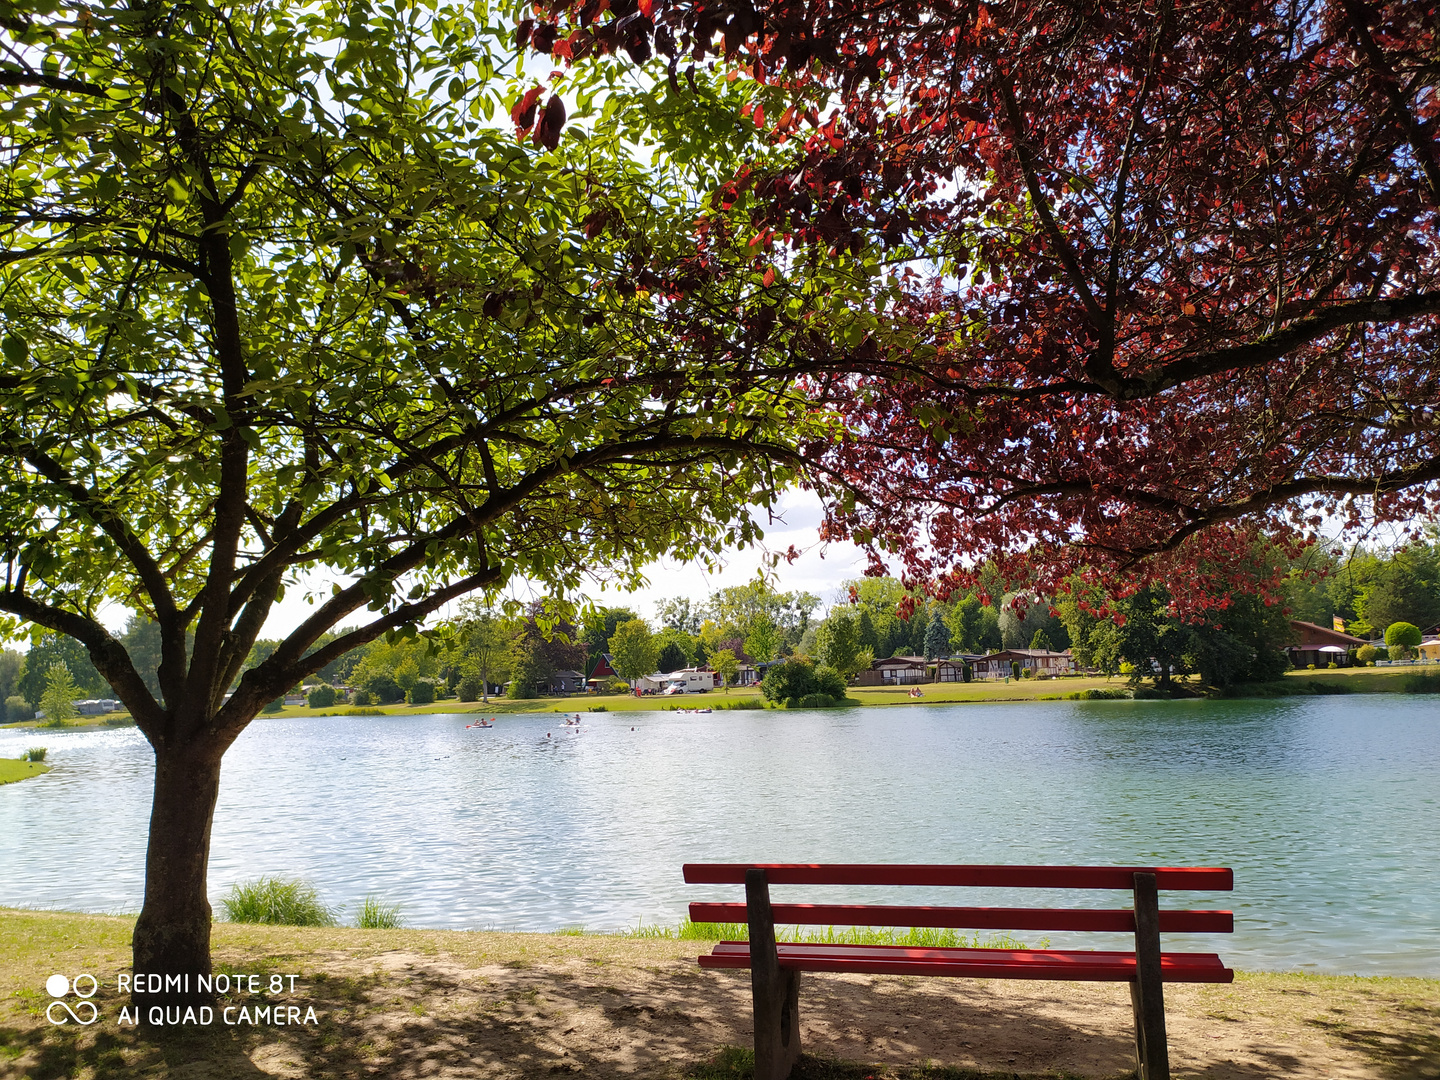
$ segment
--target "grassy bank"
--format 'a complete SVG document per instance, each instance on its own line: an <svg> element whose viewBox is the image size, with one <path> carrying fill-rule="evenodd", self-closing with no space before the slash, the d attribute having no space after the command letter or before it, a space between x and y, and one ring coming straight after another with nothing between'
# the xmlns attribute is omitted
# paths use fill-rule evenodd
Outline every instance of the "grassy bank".
<svg viewBox="0 0 1440 1080"><path fill-rule="evenodd" d="M706 944L672 937L215 925L216 972L296 976L296 988L269 1000L315 1008L318 1022L310 1026L214 1026L154 1034L115 1023L124 998L115 992L116 973L129 973L130 918L0 909L0 1077L136 1078L409 1077L625 1076L640 1080L745 1080L749 1004L745 972L704 972L693 961ZM807 977L800 1014L808 1056L796 1080L889 1078L1124 1077L1131 1064L1129 994L1117 986L821 975ZM1166 987L1174 1076L1212 1080L1257 1080L1261 1077L1432 1077L1440 1074L1440 980L1242 973L1232 985ZM97 976L100 1022L89 1028L48 1024L46 981L52 974ZM219 1006L238 1006L243 999L223 996Z"/></svg>
<svg viewBox="0 0 1440 1080"><path fill-rule="evenodd" d="M628 694L585 695L514 700L497 697L486 703L443 700L432 704L372 706L359 709L343 706L315 710L306 706L287 706L278 712L263 714L260 719L345 715L423 715L440 713L485 716L526 713L627 712L709 707L716 711L760 703L758 687L748 687L697 695L637 698ZM1128 684L1126 678L1078 675L1042 680L979 681L970 683L921 683L922 698L909 697L910 687L851 687L847 693L853 703L863 706L883 706L1060 700L1087 690L1124 690ZM1440 670L1431 666L1289 671L1268 693L1262 688L1252 696L1276 696L1305 690L1311 682L1347 693L1400 693L1416 675ZM127 716L112 714L105 717L77 717L64 726L86 727L125 726L132 723ZM36 722L21 722L4 727L38 727Z"/></svg>
<svg viewBox="0 0 1440 1080"><path fill-rule="evenodd" d="M47 721L28 720L3 724L0 728L34 728L53 729L123 727L133 726L133 722L128 713L118 712L106 714L77 716L57 724Z"/></svg>
<svg viewBox="0 0 1440 1080"><path fill-rule="evenodd" d="M40 775L50 770L50 766L40 762L9 759L0 759L0 785L16 782Z"/></svg>

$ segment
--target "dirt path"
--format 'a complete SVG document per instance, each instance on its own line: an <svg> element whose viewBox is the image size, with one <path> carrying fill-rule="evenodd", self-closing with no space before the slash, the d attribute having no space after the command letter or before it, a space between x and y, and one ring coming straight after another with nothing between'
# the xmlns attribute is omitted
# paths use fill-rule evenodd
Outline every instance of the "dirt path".
<svg viewBox="0 0 1440 1080"><path fill-rule="evenodd" d="M122 1003L109 978L96 998L105 1019L93 1029L57 1028L45 1022L45 993L7 985L0 1025L0 1077L181 1077L191 1080L274 1077L521 1078L558 1076L667 1078L725 1076L729 1067L707 1068L720 1047L749 1045L749 976L743 972L705 972L695 965L699 942L491 933L313 931L217 926L217 970L297 974L296 992L276 999L316 1008L318 1024L307 1027L216 1027L158 1040L112 1023ZM1128 991L1124 986L811 975L801 989L802 1033L812 1075L862 1078L925 1063L1003 1075L1121 1076L1133 1067ZM1440 1078L1440 981L1244 974L1234 985L1166 988L1172 1067L1176 1077L1234 1080L1261 1078ZM122 942L92 940L1 967L7 979L43 984L45 967L85 963L102 972L129 970ZM869 1064L868 1070L825 1065L828 1058ZM46 919L38 913L4 912L0 918Z"/></svg>

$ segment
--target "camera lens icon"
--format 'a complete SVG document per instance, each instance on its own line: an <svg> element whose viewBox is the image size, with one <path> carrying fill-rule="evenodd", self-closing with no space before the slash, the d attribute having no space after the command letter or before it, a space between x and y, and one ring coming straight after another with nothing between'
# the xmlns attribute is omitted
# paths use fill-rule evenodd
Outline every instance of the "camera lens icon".
<svg viewBox="0 0 1440 1080"><path fill-rule="evenodd" d="M45 985L46 992L54 999L46 1010L47 1018L52 1025L62 1025L72 1021L83 1026L95 1023L99 1017L98 1008L89 1000L98 990L98 980L90 974L80 974L71 980L58 972L47 979ZM73 1008L65 1000L72 992L78 1000ZM57 1016L57 1009L66 1015Z"/></svg>

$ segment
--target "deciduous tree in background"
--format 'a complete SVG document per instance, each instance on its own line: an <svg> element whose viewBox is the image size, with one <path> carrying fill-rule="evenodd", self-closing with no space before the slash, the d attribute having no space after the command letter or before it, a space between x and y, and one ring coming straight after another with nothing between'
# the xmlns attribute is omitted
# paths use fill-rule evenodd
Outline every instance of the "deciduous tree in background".
<svg viewBox="0 0 1440 1080"><path fill-rule="evenodd" d="M59 724L74 717L76 713L75 702L79 693L68 668L62 661L55 661L46 673L46 686L41 696L40 707L48 721Z"/></svg>
<svg viewBox="0 0 1440 1080"><path fill-rule="evenodd" d="M739 661L733 652L727 649L723 649L716 652L711 659L712 669L722 676L723 683L727 694L729 687L734 684L739 672Z"/></svg>
<svg viewBox="0 0 1440 1080"><path fill-rule="evenodd" d="M621 678L633 684L636 680L655 672L659 648L648 626L643 620L634 619L618 625L610 640L610 651L615 672Z"/></svg>
<svg viewBox="0 0 1440 1080"><path fill-rule="evenodd" d="M891 259L930 259L933 277L908 268L876 283L881 321L861 311L817 325L849 359L854 375L816 381L815 392L846 409L849 435L822 448L831 474L860 484L863 497L834 503L828 533L899 553L917 578L966 583L982 555L1049 596L1081 565L1100 576L1126 570L1135 586L1168 578L1176 611L1223 605L1257 531L1304 541L1331 520L1411 522L1435 512L1440 491L1440 93L1440 16L1432 3L1329 0L1313 4L1130 0L1101 5L1043 0L892 5L875 0L656 0L640 18L611 5L629 35L615 43L606 19L591 33L600 49L622 45L638 60L657 49L673 71L711 54L751 85L745 109L784 157L736 174L731 187L759 233L790 237L797 265L890 251ZM552 0L563 36L589 4ZM908 323L914 338L881 340L885 321ZM1183 572L1205 560L1221 577ZM690 87L672 76L671 93L685 101Z"/></svg>
<svg viewBox="0 0 1440 1080"><path fill-rule="evenodd" d="M790 350L790 317L766 334L730 335L725 314L770 303L751 249L711 238L703 261L695 253L689 165L660 157L640 167L620 125L648 115L644 96L629 108L591 109L595 83L567 82L578 122L561 134L565 106L553 92L527 144L485 121L524 94L469 7L350 7L99 2L71 10L32 5L1 19L0 280L5 330L0 388L0 634L28 622L77 639L153 747L156 766L143 906L134 933L135 970L192 975L210 970L206 865L222 755L263 706L358 645L413 628L450 600L522 577L561 597L598 569L627 580L660 552L685 559L760 535L750 505L766 505L804 466L796 448L832 425L796 386L800 374L828 362L821 350ZM311 570L335 581L298 628L248 671L245 662L272 606ZM159 626L158 694L96 612L107 601L133 609ZM729 172L755 129L719 125L703 149ZM721 116L722 81L704 108Z"/></svg>

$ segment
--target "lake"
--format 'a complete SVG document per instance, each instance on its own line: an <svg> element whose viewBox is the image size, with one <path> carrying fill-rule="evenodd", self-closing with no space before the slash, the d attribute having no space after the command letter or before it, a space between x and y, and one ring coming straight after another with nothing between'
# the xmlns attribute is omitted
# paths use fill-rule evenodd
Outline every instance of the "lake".
<svg viewBox="0 0 1440 1080"><path fill-rule="evenodd" d="M1234 894L1169 894L1173 906L1234 908L1238 932L1192 942L1246 969L1440 975L1440 704L1434 697L1379 695L1223 702L1060 702L875 708L814 712L621 713L588 715L577 732L555 714L504 715L491 730L465 729L472 716L258 719L227 754L213 837L210 885L214 901L234 882L268 874L305 877L346 914L369 892L400 904L407 924L419 927L610 930L679 922L690 899L740 899L740 889L685 886L679 872L684 861L790 861L1229 865L1236 870ZM133 913L140 905L153 757L135 729L0 730L0 757L45 744L54 772L0 789L0 904ZM973 904L1048 902L1128 906L1122 894L999 895L970 890L774 890L777 898Z"/></svg>

